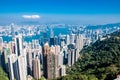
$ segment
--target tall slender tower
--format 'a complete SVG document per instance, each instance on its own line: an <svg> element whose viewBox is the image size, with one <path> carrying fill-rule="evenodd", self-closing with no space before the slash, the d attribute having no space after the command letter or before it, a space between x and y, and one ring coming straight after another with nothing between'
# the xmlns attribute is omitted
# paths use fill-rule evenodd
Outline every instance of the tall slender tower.
<svg viewBox="0 0 120 80"><path fill-rule="evenodd" d="M40 65L40 61L37 56L34 60L33 58L33 77L38 80L39 79L41 78L41 74Z"/></svg>
<svg viewBox="0 0 120 80"><path fill-rule="evenodd" d="M44 53L43 62L44 72L44 76L48 79L52 79L57 77L57 57L55 53L55 52L59 52L55 50L58 48L53 46L51 47L50 48L48 44L49 43L45 44L44 49Z"/></svg>
<svg viewBox="0 0 120 80"><path fill-rule="evenodd" d="M19 35L15 37L15 51L18 56L20 56L21 53L22 55L23 46L23 42L22 37L23 36Z"/></svg>
<svg viewBox="0 0 120 80"><path fill-rule="evenodd" d="M15 36L14 27L14 23L13 23L9 26L11 26L11 33L13 39Z"/></svg>

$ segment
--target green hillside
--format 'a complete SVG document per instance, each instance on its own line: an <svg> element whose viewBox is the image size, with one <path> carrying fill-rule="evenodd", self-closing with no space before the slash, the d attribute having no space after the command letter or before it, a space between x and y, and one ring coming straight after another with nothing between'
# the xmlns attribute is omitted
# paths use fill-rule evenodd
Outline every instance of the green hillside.
<svg viewBox="0 0 120 80"><path fill-rule="evenodd" d="M7 75L0 66L0 80L9 80Z"/></svg>
<svg viewBox="0 0 120 80"><path fill-rule="evenodd" d="M120 74L120 37L118 35L119 32L114 32L114 36L112 33L112 36L109 38L102 41L98 41L92 45L88 47L83 49L80 53L81 57L76 64L75 64L71 67L67 68L67 74L69 75L62 77L58 78L58 80L111 80L115 79L117 74Z"/></svg>

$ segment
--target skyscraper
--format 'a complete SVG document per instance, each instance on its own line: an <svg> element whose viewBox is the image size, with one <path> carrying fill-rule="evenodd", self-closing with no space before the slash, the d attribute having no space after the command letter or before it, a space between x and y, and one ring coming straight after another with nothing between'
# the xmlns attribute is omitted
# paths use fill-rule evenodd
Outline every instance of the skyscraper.
<svg viewBox="0 0 120 80"><path fill-rule="evenodd" d="M15 49L16 55L20 56L21 53L22 55L23 46L23 42L22 37L23 36L19 35L15 37Z"/></svg>
<svg viewBox="0 0 120 80"><path fill-rule="evenodd" d="M58 73L57 72L57 57L55 53L56 52L58 52L54 50L56 49L54 46L50 47L49 46L47 42L44 46L44 52L43 63L44 71L44 75L47 79L51 79L56 78Z"/></svg>
<svg viewBox="0 0 120 80"><path fill-rule="evenodd" d="M26 62L25 57L26 56L20 55L18 58L17 62L18 68L19 77L16 78L19 78L15 80L26 80L27 74L27 67L25 66L27 66L25 62Z"/></svg>
<svg viewBox="0 0 120 80"><path fill-rule="evenodd" d="M48 73L47 68L47 54L50 53L50 48L48 43L45 43L43 50L43 65L44 77L47 78L48 78L47 71Z"/></svg>
<svg viewBox="0 0 120 80"><path fill-rule="evenodd" d="M69 44L68 47L68 66L70 66L74 64L75 62L75 55L76 57L75 49L75 45L73 44Z"/></svg>
<svg viewBox="0 0 120 80"><path fill-rule="evenodd" d="M8 58L8 62L9 74L10 80L14 80L17 79L18 75L17 71L18 72L16 69L17 67L16 68L17 64L15 64L16 60L17 60L17 56L14 54L10 54Z"/></svg>
<svg viewBox="0 0 120 80"><path fill-rule="evenodd" d="M50 38L54 38L54 32L51 26L50 33Z"/></svg>
<svg viewBox="0 0 120 80"><path fill-rule="evenodd" d="M39 79L41 78L41 74L40 65L40 60L38 58L37 56L35 59L34 58L32 64L33 62L33 77L38 80Z"/></svg>
<svg viewBox="0 0 120 80"><path fill-rule="evenodd" d="M3 39L4 38L0 37L0 50L2 50L3 46Z"/></svg>
<svg viewBox="0 0 120 80"><path fill-rule="evenodd" d="M15 36L14 27L14 23L13 23L9 26L11 26L11 33L13 39Z"/></svg>
<svg viewBox="0 0 120 80"><path fill-rule="evenodd" d="M56 65L57 67L56 62L56 57L54 52L49 52L51 53L47 54L47 73L48 79L52 79L57 77L57 72Z"/></svg>

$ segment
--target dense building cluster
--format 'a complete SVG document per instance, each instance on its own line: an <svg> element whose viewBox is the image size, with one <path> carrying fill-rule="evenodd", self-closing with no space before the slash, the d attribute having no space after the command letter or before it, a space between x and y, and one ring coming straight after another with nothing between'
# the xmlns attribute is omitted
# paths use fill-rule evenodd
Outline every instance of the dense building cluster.
<svg viewBox="0 0 120 80"><path fill-rule="evenodd" d="M99 31L92 32L91 30L86 31L87 31L86 34L80 34L80 30L79 32L74 31L74 29L73 28L70 34L63 35L61 34L57 36L54 35L54 32L51 27L50 32L50 36L48 39L47 34L48 36L47 32L44 32L42 39L33 39L32 42L28 42L24 41L24 35L20 34L15 34L15 32L13 26L14 26L12 23L11 27L11 31L12 41L6 42L3 41L3 37L0 37L0 64L9 75L9 79L12 80L29 80L33 78L36 79L40 79L42 75L43 76L47 79L53 79L62 76L66 75L66 66L71 66L78 60L80 56L79 52L81 51L84 46L89 45L90 45L91 42L94 42L99 39L100 40L102 40L102 33ZM84 30L81 30L81 32L83 31L85 32Z"/></svg>

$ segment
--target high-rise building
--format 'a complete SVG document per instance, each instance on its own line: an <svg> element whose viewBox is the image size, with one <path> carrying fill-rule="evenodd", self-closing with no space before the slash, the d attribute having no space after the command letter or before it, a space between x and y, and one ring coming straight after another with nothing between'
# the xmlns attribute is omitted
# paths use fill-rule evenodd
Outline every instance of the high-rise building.
<svg viewBox="0 0 120 80"><path fill-rule="evenodd" d="M63 65L63 55L64 54L60 53L58 55L58 64L57 62L58 66Z"/></svg>
<svg viewBox="0 0 120 80"><path fill-rule="evenodd" d="M13 39L15 36L14 27L14 23L13 23L9 26L11 26L11 33Z"/></svg>
<svg viewBox="0 0 120 80"><path fill-rule="evenodd" d="M32 53L31 49L27 49L27 53L26 51L27 57L26 55L27 59L27 71L28 75L32 75Z"/></svg>
<svg viewBox="0 0 120 80"><path fill-rule="evenodd" d="M27 74L27 67L25 66L27 66L25 62L26 62L25 56L21 55L18 57L17 63L18 67L18 69L19 77L16 78L19 78L15 80L26 80Z"/></svg>
<svg viewBox="0 0 120 80"><path fill-rule="evenodd" d="M54 45L59 45L59 40L57 36L55 36L54 39Z"/></svg>
<svg viewBox="0 0 120 80"><path fill-rule="evenodd" d="M59 66L59 67L58 71L59 69L59 74L57 75L61 76L65 76L66 74L66 66L64 65Z"/></svg>
<svg viewBox="0 0 120 80"><path fill-rule="evenodd" d="M2 66L2 62L1 59L2 61L2 57L3 45L3 40L1 36L0 38L0 66Z"/></svg>
<svg viewBox="0 0 120 80"><path fill-rule="evenodd" d="M24 55L17 56L16 54L10 54L10 56L8 58L8 67L9 65L8 69L9 67L9 72L10 80L26 80L27 72L27 67L26 69L27 64L26 66L26 60Z"/></svg>
<svg viewBox="0 0 120 80"><path fill-rule="evenodd" d="M18 75L18 70L15 68L17 68L16 59L17 61L17 56L14 54L10 54L8 58L8 62L9 74L10 80L14 80L17 79L17 78L19 74Z"/></svg>
<svg viewBox="0 0 120 80"><path fill-rule="evenodd" d="M48 43L47 42L44 46L44 50L43 61L44 75L47 79L51 79L56 78L58 73L57 72L57 56L55 52L58 52L54 50L58 48L53 47L55 46L49 47Z"/></svg>
<svg viewBox="0 0 120 80"><path fill-rule="evenodd" d="M0 37L0 50L2 50L3 46L3 39L4 38Z"/></svg>
<svg viewBox="0 0 120 80"><path fill-rule="evenodd" d="M10 54L10 48L6 48L8 47L4 48L3 49L2 57L3 61L2 59L3 63L2 61L3 65L3 69L7 72L8 72L8 57Z"/></svg>
<svg viewBox="0 0 120 80"><path fill-rule="evenodd" d="M69 46L68 44L68 66L70 66L74 64L75 62L76 53L75 52L75 48L74 44L70 44Z"/></svg>
<svg viewBox="0 0 120 80"><path fill-rule="evenodd" d="M35 59L34 58L32 64L33 62L33 77L38 80L39 79L41 78L41 74L40 65L40 60L38 58L37 56Z"/></svg>
<svg viewBox="0 0 120 80"><path fill-rule="evenodd" d="M51 46L55 44L54 41L55 41L54 38L55 37L49 39L51 40L49 41L50 45Z"/></svg>
<svg viewBox="0 0 120 80"><path fill-rule="evenodd" d="M57 77L57 71L56 66L57 66L56 62L56 58L55 53L51 52L48 54L47 55L47 77L48 79L52 79Z"/></svg>
<svg viewBox="0 0 120 80"><path fill-rule="evenodd" d="M69 45L70 43L70 36L68 35L66 35L66 44Z"/></svg>
<svg viewBox="0 0 120 80"><path fill-rule="evenodd" d="M21 53L22 55L23 46L23 42L22 37L23 36L19 35L15 37L15 51L18 56L20 56Z"/></svg>
<svg viewBox="0 0 120 80"><path fill-rule="evenodd" d="M71 34L70 37L70 44L76 43L75 42L75 34Z"/></svg>
<svg viewBox="0 0 120 80"><path fill-rule="evenodd" d="M50 38L54 38L54 32L51 26L50 33Z"/></svg>
<svg viewBox="0 0 120 80"><path fill-rule="evenodd" d="M48 73L47 68L47 54L50 53L50 48L48 43L45 43L43 50L43 65L44 77L47 78L48 78L47 71Z"/></svg>

